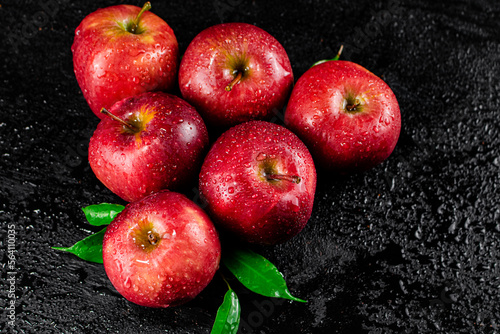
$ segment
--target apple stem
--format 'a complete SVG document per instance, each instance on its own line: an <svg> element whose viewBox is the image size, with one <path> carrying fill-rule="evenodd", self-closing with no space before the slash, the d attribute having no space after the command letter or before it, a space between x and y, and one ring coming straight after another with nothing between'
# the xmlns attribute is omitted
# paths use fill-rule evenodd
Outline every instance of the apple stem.
<svg viewBox="0 0 500 334"><path fill-rule="evenodd" d="M266 174L266 179L269 180L284 180L292 182L298 184L301 182L301 178L298 176L294 176L278 174Z"/></svg>
<svg viewBox="0 0 500 334"><path fill-rule="evenodd" d="M327 59L318 61L311 66L312 67L313 67L320 64L330 61L335 61L339 60L339 59L344 47L341 45L339 50L337 54L334 58L330 59Z"/></svg>
<svg viewBox="0 0 500 334"><path fill-rule="evenodd" d="M145 3L140 11L136 17L133 21L131 26L130 27L130 31L131 33L135 33L140 21L141 17L145 11L147 11L151 9L151 4L149 1Z"/></svg>
<svg viewBox="0 0 500 334"><path fill-rule="evenodd" d="M345 46L341 45L339 50L337 54L332 60L339 60L340 57L343 50L343 47Z"/></svg>
<svg viewBox="0 0 500 334"><path fill-rule="evenodd" d="M238 71L238 73L236 77L225 87L225 90L229 92L230 91L231 91L234 85L238 84L242 77L242 71Z"/></svg>
<svg viewBox="0 0 500 334"><path fill-rule="evenodd" d="M136 132L138 132L138 130L136 127L129 123L117 116L113 114L104 108L102 108L100 112L106 115L119 122L128 128L135 133Z"/></svg>
<svg viewBox="0 0 500 334"><path fill-rule="evenodd" d="M155 234L153 233L149 233L148 236L148 241L153 245L157 245L155 244L159 241L158 240Z"/></svg>
<svg viewBox="0 0 500 334"><path fill-rule="evenodd" d="M360 101L357 99L356 99L354 104L348 104L346 105L346 109L349 111L356 111L358 106L360 106Z"/></svg>

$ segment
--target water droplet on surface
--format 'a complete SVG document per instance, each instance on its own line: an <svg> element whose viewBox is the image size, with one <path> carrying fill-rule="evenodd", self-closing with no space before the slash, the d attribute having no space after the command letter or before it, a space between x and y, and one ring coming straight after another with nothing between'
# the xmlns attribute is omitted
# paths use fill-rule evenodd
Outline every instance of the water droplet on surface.
<svg viewBox="0 0 500 334"><path fill-rule="evenodd" d="M124 287L126 288L130 288L131 284L130 280L130 276L129 278L128 276L124 282Z"/></svg>
<svg viewBox="0 0 500 334"><path fill-rule="evenodd" d="M267 155L265 153L261 152L257 155L256 160L258 161L262 161L266 159L267 157Z"/></svg>

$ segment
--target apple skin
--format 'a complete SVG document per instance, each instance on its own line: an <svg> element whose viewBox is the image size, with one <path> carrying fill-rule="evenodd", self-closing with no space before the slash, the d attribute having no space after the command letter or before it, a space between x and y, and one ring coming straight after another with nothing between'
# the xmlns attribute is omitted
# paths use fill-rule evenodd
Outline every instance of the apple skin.
<svg viewBox="0 0 500 334"><path fill-rule="evenodd" d="M379 164L389 157L395 147L399 137L401 126L401 118L399 106L394 93L384 81L360 65L347 61L328 61L312 67L299 78L291 94L285 113L285 125L302 139L311 152L317 164L327 170L335 173L346 174L365 171ZM357 98L360 105L350 111L355 103Z"/></svg>
<svg viewBox="0 0 500 334"><path fill-rule="evenodd" d="M209 126L216 126L220 128L226 128L250 120L268 120L274 115L273 110L281 110L289 96L293 83L293 74L290 62L285 49L275 38L265 31L253 25L244 23L226 23L209 27L198 34L191 42L182 58L179 70L179 85L182 97L195 106ZM237 76L238 71L242 72L242 79L227 92L226 88Z"/></svg>
<svg viewBox="0 0 500 334"><path fill-rule="evenodd" d="M148 11L144 12L141 17L137 34L127 32L124 27L135 18L141 9L135 6L127 5L118 5L100 9L86 16L76 29L74 41L72 46L74 70L78 83L91 109L102 120L101 108L109 109L114 103L128 97L149 91L167 91L173 89L176 83L179 60L178 44L173 31L166 22L156 15Z"/></svg>
<svg viewBox="0 0 500 334"><path fill-rule="evenodd" d="M316 185L316 172L313 160L305 145L289 130L279 125L263 121L250 121L236 126L225 132L213 145L205 159L200 173L199 186L201 196L207 204L206 209L214 220L215 224L231 232L247 242L264 245L283 243L299 233L305 226L312 212ZM266 175L275 174L300 177L300 182L296 183L289 180L268 180Z"/></svg>
<svg viewBox="0 0 500 334"><path fill-rule="evenodd" d="M110 112L119 117L130 122L140 124L139 120L143 120L143 130L138 133L132 133L121 123L109 117L101 120L90 140L88 157L90 165L97 178L109 189L126 201L135 201L154 192L164 189L176 190L184 186L197 176L209 143L208 133L205 125L201 117L192 106L180 98L163 92L148 92L122 100L116 103L110 108Z"/></svg>
<svg viewBox="0 0 500 334"><path fill-rule="evenodd" d="M179 305L191 300L203 290L212 279L219 266L221 251L220 241L214 226L205 212L182 194L168 191L161 191L130 204L116 217L106 230L103 241L103 262L106 273L116 290L128 300L139 305L150 307L166 307Z"/></svg>

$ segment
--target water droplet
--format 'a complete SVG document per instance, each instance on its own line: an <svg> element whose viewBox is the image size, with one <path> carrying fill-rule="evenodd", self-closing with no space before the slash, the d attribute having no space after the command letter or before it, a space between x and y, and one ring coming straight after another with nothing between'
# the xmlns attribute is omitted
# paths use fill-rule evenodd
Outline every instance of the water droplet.
<svg viewBox="0 0 500 334"><path fill-rule="evenodd" d="M256 160L258 161L262 161L266 159L267 157L267 155L265 153L261 152L257 155Z"/></svg>
<svg viewBox="0 0 500 334"><path fill-rule="evenodd" d="M130 280L130 276L129 278L128 276L124 282L124 287L128 289L129 287L130 289L131 284Z"/></svg>

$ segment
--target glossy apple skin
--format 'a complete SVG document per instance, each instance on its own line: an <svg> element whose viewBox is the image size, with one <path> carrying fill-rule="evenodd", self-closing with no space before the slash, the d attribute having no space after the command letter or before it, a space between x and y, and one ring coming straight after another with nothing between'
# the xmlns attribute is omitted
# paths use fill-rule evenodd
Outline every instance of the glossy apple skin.
<svg viewBox="0 0 500 334"><path fill-rule="evenodd" d="M311 155L300 139L284 127L264 121L250 121L236 126L225 132L214 144L205 159L200 173L199 186L201 195L207 204L206 208L216 224L238 236L246 242L271 245L284 242L296 235L304 228L312 212L316 183L316 172ZM302 179L298 184L287 180L269 181L264 177L263 163L275 164L275 171L281 174L298 176Z"/></svg>
<svg viewBox="0 0 500 334"><path fill-rule="evenodd" d="M183 98L194 105L208 124L226 128L250 120L266 120L274 116L273 110L280 110L284 105L293 85L293 74L290 62L286 52L282 45L272 36L263 30L253 25L244 23L227 23L213 26L204 30L193 39L182 58L179 73L179 85ZM226 86L234 79L234 72L238 67L237 59L242 57L247 60L246 67L248 71L243 77L239 84L234 85L231 91L225 91Z"/></svg>
<svg viewBox="0 0 500 334"><path fill-rule="evenodd" d="M327 170L342 174L365 171L383 162L393 152L399 137L401 126L400 109L394 93L384 81L360 65L347 61L329 61L312 67L299 78L292 92L285 114L285 125L300 137L311 151L316 163ZM349 95L361 102L360 112L348 112L346 108L346 99Z"/></svg>
<svg viewBox="0 0 500 334"><path fill-rule="evenodd" d="M208 147L208 133L205 125L201 117L192 106L180 98L163 92L148 92L116 102L109 111L115 115L125 120L129 120L142 111L154 112L144 131L137 135L125 132L125 126L109 117L102 119L90 140L88 157L90 165L97 178L109 189L126 201L135 201L152 193L163 189L178 190L196 177Z"/></svg>
<svg viewBox="0 0 500 334"><path fill-rule="evenodd" d="M173 31L166 22L156 15L148 11L144 12L141 18L139 27L144 30L141 34L133 34L126 31L121 27L128 22L133 20L140 11L139 7L128 5L118 5L97 10L86 17L76 29L74 41L72 46L74 70L78 83L91 109L102 120L101 108L109 109L114 103L128 97L149 91L168 91L175 86L179 61L178 43Z"/></svg>
<svg viewBox="0 0 500 334"><path fill-rule="evenodd" d="M125 209L114 219L105 232L103 243L103 262L106 273L116 290L128 300L139 305L150 307L166 307L179 305L191 300L203 290L212 279L219 266L221 250L218 235L210 219L204 211L183 195L168 191L162 191L127 205ZM158 237L155 248L148 244L147 233L155 232Z"/></svg>

